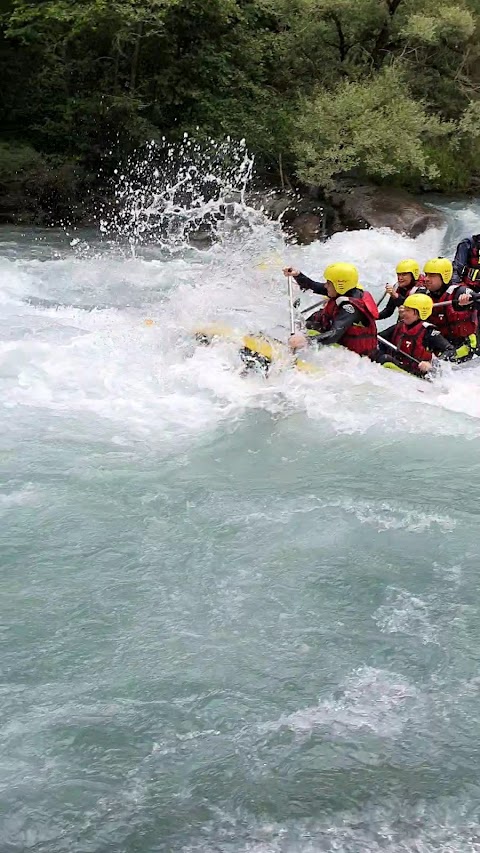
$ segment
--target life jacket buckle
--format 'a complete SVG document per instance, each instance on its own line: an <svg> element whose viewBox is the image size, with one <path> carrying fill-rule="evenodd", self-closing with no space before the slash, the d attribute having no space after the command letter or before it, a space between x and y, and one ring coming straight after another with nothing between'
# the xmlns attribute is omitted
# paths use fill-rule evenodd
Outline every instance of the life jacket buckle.
<svg viewBox="0 0 480 853"><path fill-rule="evenodd" d="M473 282L478 280L480 276L480 269L478 268L467 268L466 271L466 276L469 280Z"/></svg>

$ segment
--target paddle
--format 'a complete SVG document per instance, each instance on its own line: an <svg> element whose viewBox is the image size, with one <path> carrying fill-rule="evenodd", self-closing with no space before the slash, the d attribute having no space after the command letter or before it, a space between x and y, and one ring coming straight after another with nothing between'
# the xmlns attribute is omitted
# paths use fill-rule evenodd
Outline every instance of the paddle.
<svg viewBox="0 0 480 853"><path fill-rule="evenodd" d="M381 307L380 306L384 301L387 297L388 296L392 296L386 290L385 292L382 297L381 297L377 303L377 307Z"/></svg>
<svg viewBox="0 0 480 853"><path fill-rule="evenodd" d="M378 340L395 351L400 353L402 357L405 357L418 365L421 363L418 359L402 351L395 345L386 339L379 335Z"/></svg>
<svg viewBox="0 0 480 853"><path fill-rule="evenodd" d="M270 269L274 269L283 268L284 262L280 253L276 252L276 253L268 258L255 264L255 268L262 271L266 271Z"/></svg>
<svg viewBox="0 0 480 853"><path fill-rule="evenodd" d="M314 309L322 305L324 301L327 297L324 297L324 299L318 302L317 302L306 308L301 311L302 314L305 314ZM377 303L377 307L381 307L380 306L389 294L386 291Z"/></svg>
<svg viewBox="0 0 480 853"><path fill-rule="evenodd" d="M290 322L290 334L294 335L296 331L295 324L295 311L293 301L293 293L291 276L289 274L287 277L288 296L289 300Z"/></svg>
<svg viewBox="0 0 480 853"><path fill-rule="evenodd" d="M308 313L314 309L324 304L325 300L329 297L324 296L323 299L313 304L306 308L301 310L300 314L304 314Z"/></svg>
<svg viewBox="0 0 480 853"><path fill-rule="evenodd" d="M433 308L446 306L454 303L451 302L453 301L446 300L448 301L444 301L437 303L433 302ZM465 307L473 305L475 305L477 300L471 300L471 301L460 307Z"/></svg>
<svg viewBox="0 0 480 853"><path fill-rule="evenodd" d="M302 309L301 314L305 314L314 309L322 305L327 297L323 297L325 298L320 301L315 303L304 309ZM386 291L385 293L380 299L377 303L377 307L381 307L380 306L385 299L389 294Z"/></svg>
<svg viewBox="0 0 480 853"><path fill-rule="evenodd" d="M327 297L324 297L323 299L311 305L306 308L301 310L300 314L305 314L322 305ZM444 302L434 303L434 307L442 307L446 305L451 304L447 301ZM377 303L378 308L389 294L385 293L380 299Z"/></svg>

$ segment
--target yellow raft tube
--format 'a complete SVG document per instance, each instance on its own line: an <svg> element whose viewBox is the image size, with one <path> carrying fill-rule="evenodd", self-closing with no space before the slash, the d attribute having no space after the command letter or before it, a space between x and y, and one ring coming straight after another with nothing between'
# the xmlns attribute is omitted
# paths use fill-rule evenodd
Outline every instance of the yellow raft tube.
<svg viewBox="0 0 480 853"><path fill-rule="evenodd" d="M216 339L230 340L238 344L242 357L246 354L258 362L259 367L266 368L270 363L277 362L293 366L298 370L305 373L322 373L321 369L313 364L295 356L287 345L274 338L268 337L260 333L243 334L228 326L220 324L208 324L194 329L194 335L199 342L206 345L211 343Z"/></svg>
<svg viewBox="0 0 480 853"><path fill-rule="evenodd" d="M270 364L275 362L294 367L301 372L318 375L325 372L320 367L294 355L287 345L277 339L266 336L260 332L243 334L228 326L219 323L200 326L194 329L193 333L198 342L207 345L218 339L229 340L238 344L241 358L246 363L250 357L253 367L255 364L266 372ZM385 362L382 367L412 376L413 375L392 362Z"/></svg>

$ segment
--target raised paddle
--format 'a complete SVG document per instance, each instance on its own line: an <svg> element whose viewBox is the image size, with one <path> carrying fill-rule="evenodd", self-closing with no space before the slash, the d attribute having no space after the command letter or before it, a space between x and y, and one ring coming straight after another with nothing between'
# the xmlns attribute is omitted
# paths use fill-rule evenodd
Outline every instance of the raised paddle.
<svg viewBox="0 0 480 853"><path fill-rule="evenodd" d="M293 293L291 276L289 274L287 277L287 283L289 304L290 320L290 334L294 335L296 331L295 324L295 310L293 300Z"/></svg>
<svg viewBox="0 0 480 853"><path fill-rule="evenodd" d="M383 303L387 296L392 296L386 290L385 292L382 297L381 297L377 303L377 307L381 307L379 306Z"/></svg>
<svg viewBox="0 0 480 853"><path fill-rule="evenodd" d="M277 252L268 258L256 264L256 269L263 271L270 269L281 268L284 264L281 254Z"/></svg>

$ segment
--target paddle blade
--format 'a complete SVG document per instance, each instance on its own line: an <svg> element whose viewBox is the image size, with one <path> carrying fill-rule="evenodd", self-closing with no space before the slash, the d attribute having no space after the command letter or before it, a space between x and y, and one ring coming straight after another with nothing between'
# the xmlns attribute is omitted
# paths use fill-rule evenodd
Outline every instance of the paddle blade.
<svg viewBox="0 0 480 853"><path fill-rule="evenodd" d="M275 254L257 264L256 263L256 268L262 271L266 271L270 269L281 269L285 265L282 257L279 253L275 253Z"/></svg>

